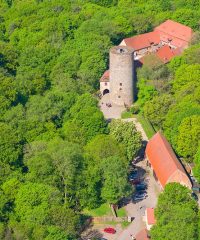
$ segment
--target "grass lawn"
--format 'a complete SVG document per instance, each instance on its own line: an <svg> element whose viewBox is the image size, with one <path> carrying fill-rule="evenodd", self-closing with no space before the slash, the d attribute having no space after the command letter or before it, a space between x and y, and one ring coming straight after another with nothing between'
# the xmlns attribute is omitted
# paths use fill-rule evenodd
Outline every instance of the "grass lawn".
<svg viewBox="0 0 200 240"><path fill-rule="evenodd" d="M130 222L125 221L121 223L121 225L123 229L127 227L132 223Z"/></svg>
<svg viewBox="0 0 200 240"><path fill-rule="evenodd" d="M127 216L125 208L121 208L117 210L117 216L120 217L126 217Z"/></svg>
<svg viewBox="0 0 200 240"><path fill-rule="evenodd" d="M133 118L133 114L131 112L125 111L121 113L121 118L124 119L129 118Z"/></svg>
<svg viewBox="0 0 200 240"><path fill-rule="evenodd" d="M111 209L109 205L110 204L105 203L103 204L98 208L89 210L88 209L84 209L84 214L95 217L108 216L113 216L112 213ZM121 208L117 210L117 216L120 217L125 217L127 216L126 212L124 208Z"/></svg>
<svg viewBox="0 0 200 240"><path fill-rule="evenodd" d="M98 208L89 210L85 209L84 210L84 214L85 214L96 217L107 216L112 216L112 212L110 208L109 204L105 203L103 204Z"/></svg>
<svg viewBox="0 0 200 240"><path fill-rule="evenodd" d="M149 139L155 134L155 130L153 128L151 124L148 120L149 119L147 119L141 114L135 115L136 119L137 117L138 122L140 122L146 134Z"/></svg>

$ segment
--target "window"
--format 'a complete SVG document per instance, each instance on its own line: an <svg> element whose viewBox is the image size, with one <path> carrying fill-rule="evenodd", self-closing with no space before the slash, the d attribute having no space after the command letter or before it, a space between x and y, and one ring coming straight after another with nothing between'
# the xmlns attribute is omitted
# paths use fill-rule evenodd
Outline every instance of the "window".
<svg viewBox="0 0 200 240"><path fill-rule="evenodd" d="M107 86L107 82L105 82L105 86Z"/></svg>
<svg viewBox="0 0 200 240"><path fill-rule="evenodd" d="M121 98L121 96L118 96L118 98Z"/></svg>
<svg viewBox="0 0 200 240"><path fill-rule="evenodd" d="M122 83L120 83L120 86L122 86Z"/></svg>
<svg viewBox="0 0 200 240"><path fill-rule="evenodd" d="M120 92L122 89L123 88L119 88Z"/></svg>

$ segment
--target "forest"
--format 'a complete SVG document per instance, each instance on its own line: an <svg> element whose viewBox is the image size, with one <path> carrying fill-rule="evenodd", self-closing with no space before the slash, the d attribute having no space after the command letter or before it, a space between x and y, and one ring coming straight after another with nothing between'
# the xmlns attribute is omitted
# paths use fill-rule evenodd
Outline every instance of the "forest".
<svg viewBox="0 0 200 240"><path fill-rule="evenodd" d="M82 213L84 208L92 209L103 203L115 203L123 196L130 194L130 187L127 181L127 170L130 162L137 154L141 146L141 137L132 124L126 124L120 121L114 121L108 125L98 107L99 78L108 67L108 54L111 46L119 44L123 38L150 31L156 26L169 18L191 27L196 33L190 47L179 57L174 58L168 65L162 65L152 60L138 71L138 98L135 104L156 129L162 129L178 155L187 162L195 163L194 172L196 178L200 181L200 63L200 38L199 34L200 4L198 0L114 0L0 0L0 143L0 239L20 239L71 240L79 238L86 217ZM189 231L188 239L197 239L198 211L194 202L188 198L187 190L169 186L163 196L173 195L173 191L183 193L179 199L178 195L175 207L170 206L172 211L178 214L168 220L172 224L179 217L181 203L192 217L193 225L183 226L185 237ZM152 239L164 239L161 233L165 233L169 230L163 228L162 218L152 233ZM156 213L159 219L167 200L162 196ZM173 231L177 234L179 229L173 227Z"/></svg>

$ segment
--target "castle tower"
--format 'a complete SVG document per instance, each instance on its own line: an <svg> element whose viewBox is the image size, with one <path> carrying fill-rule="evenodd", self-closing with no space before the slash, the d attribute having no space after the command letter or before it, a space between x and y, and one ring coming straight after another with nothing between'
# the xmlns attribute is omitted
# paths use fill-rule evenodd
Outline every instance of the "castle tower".
<svg viewBox="0 0 200 240"><path fill-rule="evenodd" d="M110 98L111 102L120 106L125 106L123 105L129 106L133 103L134 91L134 50L131 48L124 46L116 46L110 49Z"/></svg>

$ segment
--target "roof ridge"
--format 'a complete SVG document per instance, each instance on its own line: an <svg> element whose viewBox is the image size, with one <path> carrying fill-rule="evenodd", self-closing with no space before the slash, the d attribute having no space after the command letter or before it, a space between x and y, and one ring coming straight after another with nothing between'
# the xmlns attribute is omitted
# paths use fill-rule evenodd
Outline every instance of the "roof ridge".
<svg viewBox="0 0 200 240"><path fill-rule="evenodd" d="M181 170L184 170L182 165L176 155L172 147L163 134L159 131L159 133L158 131L160 137L161 137L163 145L166 146L166 147L168 151L166 151L167 155L168 155L173 159L172 163L177 166L177 162L178 164L181 168ZM174 169L173 173L175 171ZM179 161L176 161L177 160Z"/></svg>

